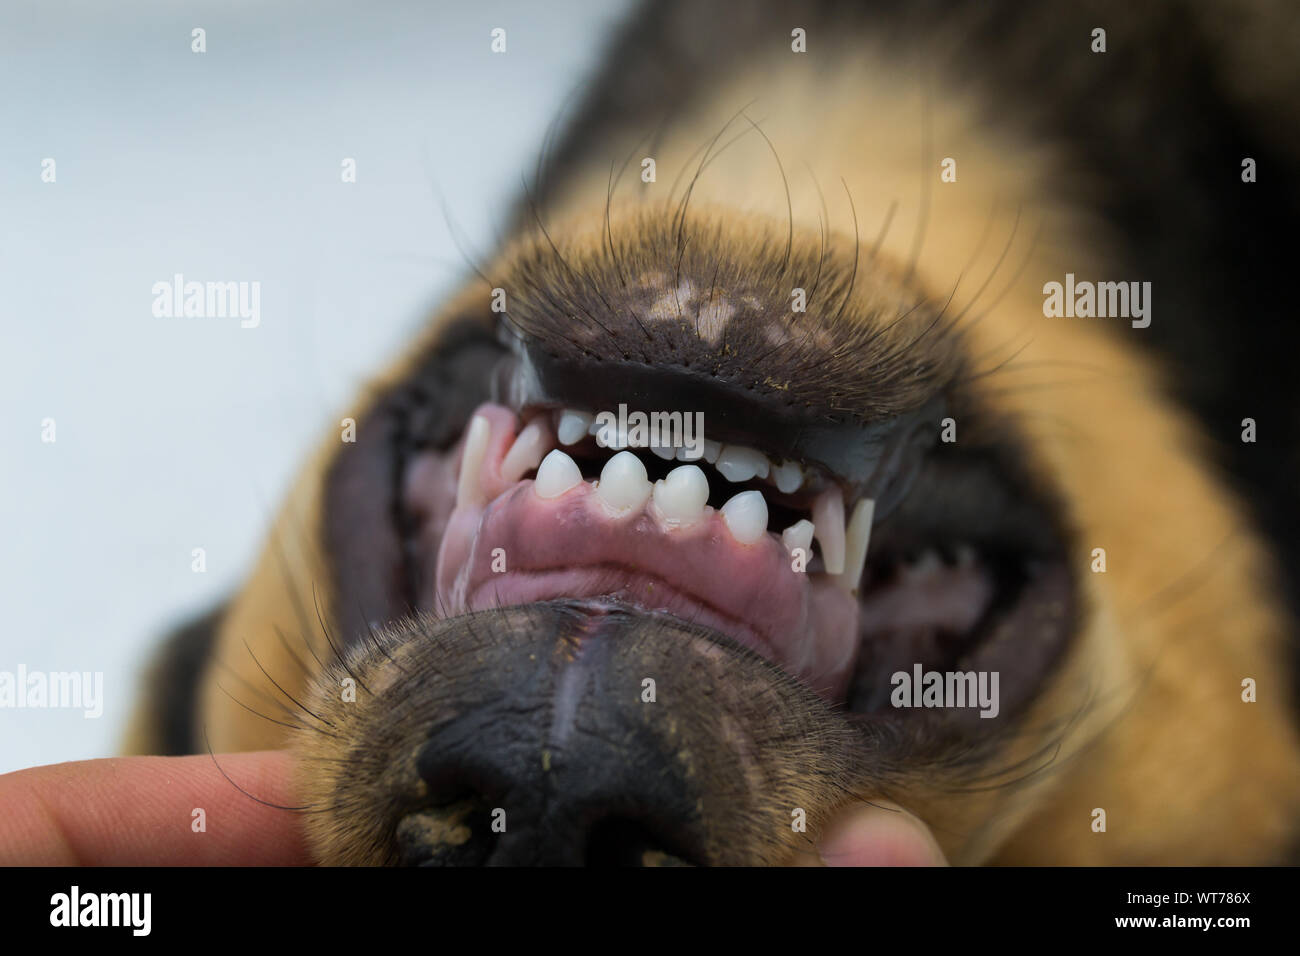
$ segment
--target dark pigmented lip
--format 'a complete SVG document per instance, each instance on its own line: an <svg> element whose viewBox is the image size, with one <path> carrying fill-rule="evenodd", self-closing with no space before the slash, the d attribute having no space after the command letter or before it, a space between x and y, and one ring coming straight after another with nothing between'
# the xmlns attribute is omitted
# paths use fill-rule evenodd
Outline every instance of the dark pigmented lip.
<svg viewBox="0 0 1300 956"><path fill-rule="evenodd" d="M629 411L703 413L706 435L714 440L752 446L773 458L817 465L842 483L848 501L868 496L877 502L878 515L889 512L905 491L907 473L936 439L947 403L940 392L916 410L883 421L861 422L848 414L828 408L806 408L784 401L781 391L726 381L690 367L668 363L652 365L631 361L585 361L552 355L539 345L512 336L513 350L501 360L492 376L493 399L518 411L536 408L612 409L623 403Z"/></svg>
<svg viewBox="0 0 1300 956"><path fill-rule="evenodd" d="M998 673L999 681L998 715L992 719L965 720L974 729L1016 715L1032 696L1060 656L1074 630L1078 612L1074 580L1064 561L1054 560L1037 566L1013 587L1003 586L972 627L947 647L931 633L887 633L871 615L872 593L864 594L864 640L846 702L850 709L859 713L889 716L892 712L893 674L913 674L915 669L945 673ZM973 710L951 712L959 720L977 716Z"/></svg>
<svg viewBox="0 0 1300 956"><path fill-rule="evenodd" d="M927 671L1000 673L1001 720L1015 714L1035 694L1078 630L1081 611L1077 577L1069 557L1072 535L1061 521L1062 508L1018 467L1024 458L1005 437L1002 443L964 449L946 446L928 459L899 508L875 529L862 598L862 646L847 703L856 711L889 716L892 675L920 664ZM985 599L969 608L959 631L943 630L945 593L926 592L924 577L914 585L911 603L899 591L899 577L919 555L943 556L944 573L929 578L969 587L981 576L990 591ZM954 547L960 545L979 560L962 574ZM919 606L931 606L926 624L906 620ZM974 726L987 729L992 720L976 720Z"/></svg>

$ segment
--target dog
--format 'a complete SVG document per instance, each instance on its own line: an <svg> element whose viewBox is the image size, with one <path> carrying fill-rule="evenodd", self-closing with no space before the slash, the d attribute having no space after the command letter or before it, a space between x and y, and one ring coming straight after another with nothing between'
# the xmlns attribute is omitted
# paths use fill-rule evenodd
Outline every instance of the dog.
<svg viewBox="0 0 1300 956"><path fill-rule="evenodd" d="M500 247L470 265L464 285L330 429L294 485L245 584L228 602L171 636L150 671L127 749L148 754L292 748L311 849L322 864L785 864L816 861L816 837L840 810L888 801L919 817L953 864L1262 864L1294 860L1300 823L1300 755L1294 695L1297 410L1287 244L1297 208L1297 27L1283 4L885 1L857 4L668 0L642 7L616 35L582 102L549 135Z"/></svg>

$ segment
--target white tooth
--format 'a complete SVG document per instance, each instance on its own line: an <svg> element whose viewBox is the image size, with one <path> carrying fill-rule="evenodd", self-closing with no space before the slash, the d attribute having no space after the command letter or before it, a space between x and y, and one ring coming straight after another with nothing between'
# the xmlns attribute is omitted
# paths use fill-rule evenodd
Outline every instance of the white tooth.
<svg viewBox="0 0 1300 956"><path fill-rule="evenodd" d="M491 427L488 419L481 415L475 415L471 420L465 440L457 489L457 506L476 506L486 503L486 497L481 486L481 471L486 455L491 433Z"/></svg>
<svg viewBox="0 0 1300 956"><path fill-rule="evenodd" d="M539 497L548 499L558 497L582 482L581 472L575 461L563 451L555 448L539 464L533 490Z"/></svg>
<svg viewBox="0 0 1300 956"><path fill-rule="evenodd" d="M767 478L770 465L766 457L754 449L745 446L725 445L721 448L715 467L729 482L738 483L757 477Z"/></svg>
<svg viewBox="0 0 1300 956"><path fill-rule="evenodd" d="M596 493L605 504L618 511L641 508L652 494L652 486L648 479L645 466L634 453L622 450L610 459L602 470Z"/></svg>
<svg viewBox="0 0 1300 956"><path fill-rule="evenodd" d="M855 593L859 586L865 564L874 513L874 500L863 498L856 504L847 528L846 547L846 558L844 572L837 579L837 584L850 593Z"/></svg>
<svg viewBox="0 0 1300 956"><path fill-rule="evenodd" d="M753 544L765 536L768 520L768 509L761 492L754 489L737 494L722 506L721 513L733 537L741 544Z"/></svg>
<svg viewBox="0 0 1300 956"><path fill-rule="evenodd" d="M821 493L815 500L812 509L812 517L826 572L835 575L843 573L845 560L845 525L843 496L838 487L832 487Z"/></svg>
<svg viewBox="0 0 1300 956"><path fill-rule="evenodd" d="M650 449L656 456L664 460L669 461L674 460L675 449L670 446L666 446L652 445Z"/></svg>
<svg viewBox="0 0 1300 956"><path fill-rule="evenodd" d="M512 483L520 480L526 472L537 467L545 454L552 446L551 436L548 428L539 421L533 421L520 432L502 462L501 471L504 480Z"/></svg>
<svg viewBox="0 0 1300 956"><path fill-rule="evenodd" d="M708 481L703 471L696 465L684 465L673 469L666 478L655 483L653 493L655 504L667 520L681 525L689 525L703 516L709 493Z"/></svg>
<svg viewBox="0 0 1300 956"><path fill-rule="evenodd" d="M567 446L575 444L585 436L594 421L594 416L585 412L569 409L564 409L561 414L557 428L557 436L560 443Z"/></svg>
<svg viewBox="0 0 1300 956"><path fill-rule="evenodd" d="M806 519L802 519L782 532L782 543L791 554L797 549L802 549L806 559L811 557L811 546L814 535L814 526L812 522Z"/></svg>
<svg viewBox="0 0 1300 956"><path fill-rule="evenodd" d="M687 446L677 447L675 451L676 460L685 462L698 461L703 456L701 447L692 448Z"/></svg>
<svg viewBox="0 0 1300 956"><path fill-rule="evenodd" d="M797 490L803 484L804 474L802 468L796 461L785 461L779 466L774 466L772 470L772 478L779 491L788 494Z"/></svg>
<svg viewBox="0 0 1300 956"><path fill-rule="evenodd" d="M721 443L708 439L704 439L702 443L703 447L703 457L705 461L711 464L716 463L722 447Z"/></svg>

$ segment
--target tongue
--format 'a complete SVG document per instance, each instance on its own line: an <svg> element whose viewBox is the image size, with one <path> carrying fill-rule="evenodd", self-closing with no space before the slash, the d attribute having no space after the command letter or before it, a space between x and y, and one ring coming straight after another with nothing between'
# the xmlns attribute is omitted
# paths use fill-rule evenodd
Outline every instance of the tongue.
<svg viewBox="0 0 1300 956"><path fill-rule="evenodd" d="M514 412L500 405L484 404L475 412L487 425L478 425L479 444L466 455L463 438L457 469L477 467L477 474L460 474L458 498L442 535L434 580L425 582L420 604L450 615L559 598L610 599L706 626L746 646L833 700L841 698L853 669L859 643L858 602L828 577L793 571L791 556L771 533L748 545L735 541L719 513L707 507L701 519L684 528L665 520L651 500L644 508L614 513L595 493L591 482L582 482L556 498L540 498L531 479L509 482L502 476L502 464L520 427ZM418 469L412 471L407 497L423 498Z"/></svg>

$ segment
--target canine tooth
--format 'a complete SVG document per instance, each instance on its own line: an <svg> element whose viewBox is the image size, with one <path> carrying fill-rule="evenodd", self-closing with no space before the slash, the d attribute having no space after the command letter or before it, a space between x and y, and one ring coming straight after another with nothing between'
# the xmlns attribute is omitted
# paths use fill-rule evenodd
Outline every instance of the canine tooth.
<svg viewBox="0 0 1300 956"><path fill-rule="evenodd" d="M857 592L865 564L874 513L874 500L865 498L858 501L855 506L847 528L846 545L846 557L844 571L837 579L837 583L846 591L853 593Z"/></svg>
<svg viewBox="0 0 1300 956"><path fill-rule="evenodd" d="M641 508L652 494L652 486L648 479L645 466L636 455L628 451L620 451L607 462L602 470L596 493L602 501L615 510L623 511Z"/></svg>
<svg viewBox="0 0 1300 956"><path fill-rule="evenodd" d="M699 448L693 449L686 446L680 446L675 451L675 456L676 460L686 462L698 461L702 456L702 452Z"/></svg>
<svg viewBox="0 0 1300 956"><path fill-rule="evenodd" d="M721 448L715 467L729 482L738 483L756 477L767 478L770 465L765 455L752 448L733 445L725 445Z"/></svg>
<svg viewBox="0 0 1300 956"><path fill-rule="evenodd" d="M705 461L711 464L716 463L722 447L721 443L708 439L703 439L703 457Z"/></svg>
<svg viewBox="0 0 1300 956"><path fill-rule="evenodd" d="M804 478L803 470L797 462L791 461L786 461L778 466L773 466L771 474L774 482L779 491L787 494L795 491L802 486Z"/></svg>
<svg viewBox="0 0 1300 956"><path fill-rule="evenodd" d="M843 496L838 487L832 487L821 493L815 500L812 509L812 517L826 572L835 575L843 573L845 560L845 525Z"/></svg>
<svg viewBox="0 0 1300 956"><path fill-rule="evenodd" d="M561 414L557 428L557 437L561 444L570 445L577 443L587 434L594 421L594 416L588 413L571 409L564 409Z"/></svg>
<svg viewBox="0 0 1300 956"><path fill-rule="evenodd" d="M814 526L812 522L806 519L802 519L782 532L782 543L789 552L793 553L795 549L802 549L806 558L811 556L811 546L814 535Z"/></svg>
<svg viewBox="0 0 1300 956"><path fill-rule="evenodd" d="M458 481L456 502L458 507L463 505L472 506L485 504L486 499L481 487L480 476L491 434L490 422L485 416L475 415L470 422L465 441Z"/></svg>
<svg viewBox="0 0 1300 956"><path fill-rule="evenodd" d="M665 478L655 483L653 493L655 504L664 517L676 523L684 525L692 523L703 516L709 493L708 481L703 471L696 465L684 465L673 469Z"/></svg>
<svg viewBox="0 0 1300 956"><path fill-rule="evenodd" d="M549 429L538 420L527 425L517 436L514 443L503 460L501 468L502 478L508 482L518 482L526 472L537 467L551 446Z"/></svg>
<svg viewBox="0 0 1300 956"><path fill-rule="evenodd" d="M742 544L752 544L761 539L766 532L768 517L768 509L762 493L756 490L748 490L735 495L722 506L721 513L733 537Z"/></svg>
<svg viewBox="0 0 1300 956"><path fill-rule="evenodd" d="M554 449L539 464L533 490L539 497L548 499L558 497L583 481L581 472L575 461L566 453L559 449Z"/></svg>

